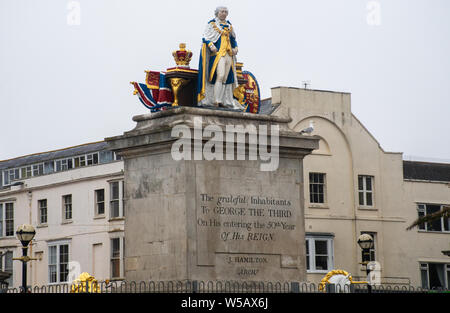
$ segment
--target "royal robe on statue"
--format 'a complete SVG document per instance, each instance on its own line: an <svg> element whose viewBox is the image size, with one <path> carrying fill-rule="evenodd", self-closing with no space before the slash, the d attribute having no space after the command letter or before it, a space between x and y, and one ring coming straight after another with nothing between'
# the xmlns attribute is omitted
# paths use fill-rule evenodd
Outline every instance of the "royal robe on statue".
<svg viewBox="0 0 450 313"><path fill-rule="evenodd" d="M226 77L225 88L222 99L222 103L226 106L231 106L237 108L242 108L239 104L233 97L233 91L238 85L236 70L236 57L232 56L231 49L237 47L236 37L232 26L229 21L222 23L217 18L210 21L207 26L203 36L199 64L198 84L197 88L198 100L198 105L210 105L214 103L214 85L216 82L216 76L217 66L221 58L227 54L231 56L231 67ZM218 53L212 53L210 49L211 44L216 47Z"/></svg>

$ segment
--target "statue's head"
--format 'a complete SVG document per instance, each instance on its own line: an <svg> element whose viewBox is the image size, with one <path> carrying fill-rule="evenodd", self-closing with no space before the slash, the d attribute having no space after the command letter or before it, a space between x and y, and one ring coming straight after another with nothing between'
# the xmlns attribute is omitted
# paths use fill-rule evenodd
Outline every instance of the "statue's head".
<svg viewBox="0 0 450 313"><path fill-rule="evenodd" d="M227 17L228 13L228 11L227 7L221 6L220 6L216 8L214 14L215 12L215 16L222 20L223 20Z"/></svg>

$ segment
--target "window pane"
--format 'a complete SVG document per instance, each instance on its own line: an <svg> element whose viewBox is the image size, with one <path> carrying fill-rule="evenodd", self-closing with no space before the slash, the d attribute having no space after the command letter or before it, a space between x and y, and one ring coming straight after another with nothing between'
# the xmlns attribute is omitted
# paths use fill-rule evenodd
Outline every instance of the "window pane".
<svg viewBox="0 0 450 313"><path fill-rule="evenodd" d="M47 223L47 200L45 199L41 200L39 200L38 203L39 207L39 211L40 223L43 224Z"/></svg>
<svg viewBox="0 0 450 313"><path fill-rule="evenodd" d="M319 185L317 186L318 188L318 193L322 195L323 195L324 191L323 185Z"/></svg>
<svg viewBox="0 0 450 313"><path fill-rule="evenodd" d="M6 272L13 274L13 252L11 251L7 251L5 255L3 256L4 260L4 269L2 269ZM9 284L7 285L12 287L13 281L13 275L12 275L4 282L8 283ZM0 260L1 261L1 257ZM1 262L0 263L1 265Z"/></svg>
<svg viewBox="0 0 450 313"><path fill-rule="evenodd" d="M56 265L49 265L49 281L50 283L54 283L57 282L57 269Z"/></svg>
<svg viewBox="0 0 450 313"><path fill-rule="evenodd" d="M119 197L119 183L117 182L112 182L111 185L111 200L116 199L120 198Z"/></svg>
<svg viewBox="0 0 450 313"><path fill-rule="evenodd" d="M371 191L372 189L372 177L366 177L366 190Z"/></svg>
<svg viewBox="0 0 450 313"><path fill-rule="evenodd" d="M9 184L9 176L7 171L4 171L3 173L4 181L4 185L5 185Z"/></svg>
<svg viewBox="0 0 450 313"><path fill-rule="evenodd" d="M63 195L64 209L64 218L68 220L71 219L72 219L72 199L71 195L65 195L64 197Z"/></svg>
<svg viewBox="0 0 450 313"><path fill-rule="evenodd" d="M306 269L309 270L310 270L310 257L311 256L307 255L306 260Z"/></svg>
<svg viewBox="0 0 450 313"><path fill-rule="evenodd" d="M104 189L100 189L95 191L96 197L96 204L97 210L96 214L104 214Z"/></svg>
<svg viewBox="0 0 450 313"><path fill-rule="evenodd" d="M49 264L51 265L56 264L57 256L56 252L57 246L50 246L49 249Z"/></svg>
<svg viewBox="0 0 450 313"><path fill-rule="evenodd" d="M428 265L429 271L429 278L430 288L444 288L445 284L444 279L445 279L444 272L444 264L429 263Z"/></svg>
<svg viewBox="0 0 450 313"><path fill-rule="evenodd" d="M97 215L98 214L100 215L105 213L104 206L104 202L100 203L98 203L97 211Z"/></svg>
<svg viewBox="0 0 450 313"><path fill-rule="evenodd" d="M112 259L111 262L112 276L113 278L120 277L120 259Z"/></svg>
<svg viewBox="0 0 450 313"><path fill-rule="evenodd" d="M98 153L95 153L93 156L93 162L94 164L98 164Z"/></svg>
<svg viewBox="0 0 450 313"><path fill-rule="evenodd" d="M69 205L66 205L65 210L65 219L72 219L72 211L70 203Z"/></svg>
<svg viewBox="0 0 450 313"><path fill-rule="evenodd" d="M118 238L113 238L115 239L111 239L111 247L112 251L111 254L113 258L120 257L120 239Z"/></svg>
<svg viewBox="0 0 450 313"><path fill-rule="evenodd" d="M117 200L113 201L112 200L110 204L111 213L111 217L119 217L119 201Z"/></svg>
<svg viewBox="0 0 450 313"><path fill-rule="evenodd" d="M60 264L60 282L65 282L67 281L68 273L68 264Z"/></svg>
<svg viewBox="0 0 450 313"><path fill-rule="evenodd" d="M372 206L373 205L372 200L372 194L371 192L368 192L366 193L367 201L366 205L368 206Z"/></svg>
<svg viewBox="0 0 450 313"><path fill-rule="evenodd" d="M327 255L327 241L325 240L315 240L315 251L316 255L320 254L321 255Z"/></svg>
<svg viewBox="0 0 450 313"><path fill-rule="evenodd" d="M418 213L418 217L420 218L424 216L426 214L423 211L419 210ZM425 223L421 223L420 225L419 223L419 229L421 230L425 230Z"/></svg>
<svg viewBox="0 0 450 313"><path fill-rule="evenodd" d="M112 277L120 277L120 238L115 238L111 239L111 273Z"/></svg>
<svg viewBox="0 0 450 313"><path fill-rule="evenodd" d="M40 223L42 224L46 224L47 222L47 210L46 208L42 208L40 211Z"/></svg>
<svg viewBox="0 0 450 313"><path fill-rule="evenodd" d="M33 165L32 169L33 167L33 176L37 176L39 175L38 166L39 165Z"/></svg>
<svg viewBox="0 0 450 313"><path fill-rule="evenodd" d="M363 185L363 176L358 176L358 190L364 190Z"/></svg>
<svg viewBox="0 0 450 313"><path fill-rule="evenodd" d="M328 268L327 262L328 258L327 256L317 256L315 257L316 265L316 270L327 270Z"/></svg>
<svg viewBox="0 0 450 313"><path fill-rule="evenodd" d="M313 203L319 203L319 195L316 193L314 193L313 196Z"/></svg>
<svg viewBox="0 0 450 313"><path fill-rule="evenodd" d="M310 192L310 202L313 203L324 203L324 192L325 194L324 178L325 174L321 173L309 173L310 183L309 182Z"/></svg>
<svg viewBox="0 0 450 313"><path fill-rule="evenodd" d="M450 231L450 218L443 217L442 220L443 218L444 226L444 230L446 231ZM450 280L449 283L450 285Z"/></svg>
<svg viewBox="0 0 450 313"><path fill-rule="evenodd" d="M363 192L359 192L359 205L364 205L364 194Z"/></svg>
<svg viewBox="0 0 450 313"><path fill-rule="evenodd" d="M428 271L425 269L421 269L421 276L422 288L427 289L428 289Z"/></svg>
<svg viewBox="0 0 450 313"><path fill-rule="evenodd" d="M103 202L104 200L104 189L99 189L101 190L96 190L97 203L98 202Z"/></svg>
<svg viewBox="0 0 450 313"><path fill-rule="evenodd" d="M67 263L68 261L68 256L69 258L68 251L68 245L61 245L60 248L60 262L63 263Z"/></svg>
<svg viewBox="0 0 450 313"><path fill-rule="evenodd" d="M68 268L69 254L68 245L61 245L59 246L60 250L60 267L59 265L60 271L60 282L64 282L67 281L68 272Z"/></svg>
<svg viewBox="0 0 450 313"><path fill-rule="evenodd" d="M87 163L88 165L92 165L93 163L93 158L92 154L88 154L90 155L87 155Z"/></svg>
<svg viewBox="0 0 450 313"><path fill-rule="evenodd" d="M441 219L437 219L429 223L427 223L427 230L430 231L440 231L442 230ZM440 206L438 205L427 205L426 208L426 214L428 215L439 212L440 210Z"/></svg>
<svg viewBox="0 0 450 313"><path fill-rule="evenodd" d="M8 236L14 236L14 218L13 203L6 203L5 206L5 235Z"/></svg>

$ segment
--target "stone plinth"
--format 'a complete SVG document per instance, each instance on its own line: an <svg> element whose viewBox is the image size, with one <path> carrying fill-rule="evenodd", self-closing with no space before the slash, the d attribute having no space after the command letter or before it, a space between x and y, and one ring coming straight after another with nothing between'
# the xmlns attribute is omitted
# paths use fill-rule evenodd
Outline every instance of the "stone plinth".
<svg viewBox="0 0 450 313"><path fill-rule="evenodd" d="M302 280L306 279L302 158L318 147L318 139L310 136L303 136L288 129L289 119L271 116L220 110L185 107L179 107L156 113L136 116L132 119L137 122L136 128L119 136L106 139L112 149L123 157L125 173L125 276L127 281L156 280L224 280L269 281ZM194 151L190 152L191 160L174 160L171 153L172 145L178 141L171 133L173 126L184 125L193 135L199 118L204 129L209 125L226 131L226 125L242 125L246 127L265 125L270 129L277 124L279 128L279 167L273 171L261 171L261 164L267 162L258 156L256 160L248 160L254 148L247 133L244 150L235 145L233 153L223 154L223 160L195 160L194 155L214 143L223 143L224 150L231 137L225 136L203 137L202 141L187 140ZM268 148L260 141L261 147Z"/></svg>

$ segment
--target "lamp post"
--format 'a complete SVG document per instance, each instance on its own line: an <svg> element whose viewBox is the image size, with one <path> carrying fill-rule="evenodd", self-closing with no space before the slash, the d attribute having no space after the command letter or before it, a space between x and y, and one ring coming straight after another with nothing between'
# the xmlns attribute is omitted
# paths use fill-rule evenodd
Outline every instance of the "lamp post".
<svg viewBox="0 0 450 313"><path fill-rule="evenodd" d="M22 293L27 293L27 262L31 260L36 260L35 258L31 258L27 256L28 245L30 241L35 237L36 232L32 225L24 224L17 228L16 234L18 239L21 241L23 247L22 248L23 256L20 258L13 258L14 260L18 260L22 261Z"/></svg>
<svg viewBox="0 0 450 313"><path fill-rule="evenodd" d="M368 283L368 293L371 293L372 289L372 286L370 285L369 278L370 270L368 266L368 264L370 260L370 249L372 249L374 245L374 241L371 235L367 234L363 234L358 237L357 243L361 248L363 253L362 257L362 261L361 264L365 265Z"/></svg>

